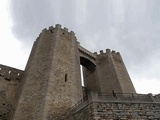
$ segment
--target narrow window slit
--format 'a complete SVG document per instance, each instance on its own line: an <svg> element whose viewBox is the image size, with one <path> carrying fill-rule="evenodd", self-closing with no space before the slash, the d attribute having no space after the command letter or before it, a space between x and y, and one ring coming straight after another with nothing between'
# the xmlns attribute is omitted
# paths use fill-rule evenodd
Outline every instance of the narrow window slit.
<svg viewBox="0 0 160 120"><path fill-rule="evenodd" d="M67 74L65 74L65 82L67 82Z"/></svg>

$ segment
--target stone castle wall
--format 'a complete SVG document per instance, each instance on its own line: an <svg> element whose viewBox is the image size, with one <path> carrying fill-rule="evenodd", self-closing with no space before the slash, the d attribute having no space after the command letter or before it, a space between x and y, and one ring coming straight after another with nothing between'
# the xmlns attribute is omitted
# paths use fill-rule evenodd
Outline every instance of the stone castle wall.
<svg viewBox="0 0 160 120"><path fill-rule="evenodd" d="M120 54L119 52L111 51L110 49L106 49L106 52L100 51L100 54L95 53L96 57L96 65L95 70L91 71L85 68L84 69L84 86L89 90L87 91L92 91L105 92L112 93L114 90L114 92L123 93L136 93L136 92L133 85L129 75L124 64Z"/></svg>
<svg viewBox="0 0 160 120"><path fill-rule="evenodd" d="M92 102L79 111L75 113L72 117L68 118L68 120L159 120L160 118L160 103L139 103L121 102Z"/></svg>
<svg viewBox="0 0 160 120"><path fill-rule="evenodd" d="M99 95L94 93L90 93L90 94L88 97L88 99L83 101L73 108L71 110L69 114L66 118L68 120L159 120L160 118L160 97L154 96L150 95L152 94L144 95L122 94L116 94L119 96L107 95Z"/></svg>
<svg viewBox="0 0 160 120"><path fill-rule="evenodd" d="M15 109L15 105L17 101L19 94L20 89L22 84L22 79L24 72L21 70L20 70L10 67L2 65L0 65L0 120L3 119L1 120L9 118Z"/></svg>
<svg viewBox="0 0 160 120"><path fill-rule="evenodd" d="M49 119L47 120L55 119L59 119L59 116L69 108L75 104L83 98L82 89L80 78L80 64L78 50L78 43L75 34L71 31L70 33L67 28L61 28L61 25L57 25L54 27L49 27L49 29L44 29L40 35L37 39L35 43L25 70L24 81L25 81L15 113L13 117L14 120L19 120L23 119L24 120L35 119L40 120Z"/></svg>
<svg viewBox="0 0 160 120"><path fill-rule="evenodd" d="M152 119L156 120L160 119L159 113L160 107L160 96L144 95L140 95L136 94L135 90L123 61L119 52L111 51L107 48L105 53L101 49L100 54L90 52L81 46L80 45L73 31L69 32L67 28L63 28L58 24L54 27L49 27L49 29L44 29L40 34L34 43L28 62L24 71L2 65L0 65L0 120L65 120L103 120L108 119L112 120L131 119L137 120ZM80 77L80 65L83 65L84 81L84 87L82 88Z"/></svg>

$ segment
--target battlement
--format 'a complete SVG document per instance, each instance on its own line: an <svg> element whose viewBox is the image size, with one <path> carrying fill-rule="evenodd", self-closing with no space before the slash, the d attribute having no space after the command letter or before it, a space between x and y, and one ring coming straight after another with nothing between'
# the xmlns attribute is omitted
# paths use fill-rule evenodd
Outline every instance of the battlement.
<svg viewBox="0 0 160 120"><path fill-rule="evenodd" d="M154 101L159 102L160 102L160 94L156 94L158 95L153 96ZM151 95L152 97L152 94Z"/></svg>
<svg viewBox="0 0 160 120"><path fill-rule="evenodd" d="M115 54L120 55L120 53L115 51L115 50L106 49L105 53L102 49L101 51L100 49L99 54L96 52L93 53L96 55L107 55L111 54L114 55Z"/></svg>
<svg viewBox="0 0 160 120"><path fill-rule="evenodd" d="M0 119L23 120L37 119L62 120L62 119L69 120L77 119L80 120L90 119L91 120L112 119L116 120L125 119L160 119L160 95L155 95L149 94L147 95L137 94L132 83L120 53L110 49L102 50L98 53L94 53L79 45L74 32L70 31L66 27L62 28L60 24L47 28L43 29L37 38L33 46L25 71L3 65L0 64ZM80 65L82 65L84 87L82 90L81 77L81 72ZM65 119L68 115L70 119ZM12 107L8 107L9 104Z"/></svg>
<svg viewBox="0 0 160 120"><path fill-rule="evenodd" d="M0 64L0 77L2 77L6 80L8 81L13 80L21 80L22 77L24 73L24 71L14 68L3 65Z"/></svg>
<svg viewBox="0 0 160 120"><path fill-rule="evenodd" d="M41 36L42 34L47 33L47 32L52 34L53 33L58 30L61 31L62 34L70 34L72 36L76 37L74 32L73 31L69 31L68 28L64 27L63 29L62 26L60 24L56 24L55 27L51 26L48 28L44 28L37 38L36 40L38 40Z"/></svg>

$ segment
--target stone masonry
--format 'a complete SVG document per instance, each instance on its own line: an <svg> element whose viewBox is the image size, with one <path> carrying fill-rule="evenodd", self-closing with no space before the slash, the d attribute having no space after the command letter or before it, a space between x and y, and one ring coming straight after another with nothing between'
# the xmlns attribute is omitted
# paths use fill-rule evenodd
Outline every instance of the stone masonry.
<svg viewBox="0 0 160 120"><path fill-rule="evenodd" d="M18 96L21 90L22 82L22 77L24 73L23 71L17 69L2 65L0 65L0 120L1 120L5 119L4 120L8 119L15 109L15 106L18 99Z"/></svg>
<svg viewBox="0 0 160 120"><path fill-rule="evenodd" d="M79 111L72 115L74 116L71 117L67 119L71 120L159 120L160 118L160 104L152 103L141 103L119 102L92 102Z"/></svg>
<svg viewBox="0 0 160 120"><path fill-rule="evenodd" d="M125 94L125 96L124 98L124 94L117 94L117 96L114 96L107 94L104 95L91 92L88 96L89 99L87 99L81 102L71 109L71 112L67 115L66 120L160 120L160 98L154 97L150 94L146 95L135 94L137 95L129 94Z"/></svg>
<svg viewBox="0 0 160 120"><path fill-rule="evenodd" d="M155 96L149 95L138 95L135 90L121 56L120 53L113 50L107 49L104 53L101 49L100 53L93 53L80 45L73 31L69 32L67 28L63 28L58 24L54 27L49 27L49 29L44 29L40 34L34 43L31 53L24 71L3 65L0 65L0 120L106 120L104 119L113 120L143 120L147 119L160 120L160 102L159 95ZM80 65L84 66L83 67L84 87L82 87L81 82Z"/></svg>

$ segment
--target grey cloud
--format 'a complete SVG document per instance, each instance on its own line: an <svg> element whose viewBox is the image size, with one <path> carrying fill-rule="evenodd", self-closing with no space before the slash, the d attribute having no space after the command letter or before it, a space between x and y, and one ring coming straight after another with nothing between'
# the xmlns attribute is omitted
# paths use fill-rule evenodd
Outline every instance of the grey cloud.
<svg viewBox="0 0 160 120"><path fill-rule="evenodd" d="M44 27L53 24L50 22L54 20L54 16L52 14L51 1L49 0L40 0L42 1L36 0L32 0L34 1L28 0L22 0L24 1L18 0L12 0L10 6L10 10L12 18L13 24L13 26L12 31L15 36L17 39L26 43L30 42L31 41L33 42L36 37L39 34L40 30L44 28Z"/></svg>
<svg viewBox="0 0 160 120"><path fill-rule="evenodd" d="M12 18L14 25L12 30L17 39L25 44L33 42L43 28L59 23L68 28L76 33L78 39L82 45L92 51L98 51L101 49L111 48L121 52L127 66L132 75L140 76L138 73L140 72L146 75L148 71L152 74L147 76L154 76L159 80L160 76L151 71L160 70L160 67L156 66L152 63L158 62L158 58L160 58L160 53L156 52L160 50L160 21L160 0L122 0L117 1L113 0L82 0L82 2L75 0L39 0L12 0L10 5ZM146 70L149 66L150 70Z"/></svg>

